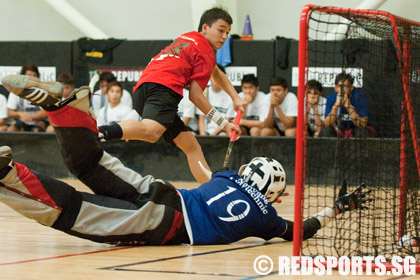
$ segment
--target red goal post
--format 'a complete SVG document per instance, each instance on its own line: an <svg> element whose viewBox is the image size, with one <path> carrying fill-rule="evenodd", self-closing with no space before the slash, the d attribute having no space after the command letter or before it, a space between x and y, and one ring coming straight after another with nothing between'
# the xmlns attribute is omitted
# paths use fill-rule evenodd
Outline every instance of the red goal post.
<svg viewBox="0 0 420 280"><path fill-rule="evenodd" d="M397 248L399 238L406 234L419 237L420 204L411 198L419 199L420 179L420 151L417 131L420 123L420 114L415 112L414 108L420 108L420 23L405 19L383 11L353 9L308 5L303 8L300 18L300 29L298 71L298 110L296 144L294 233L293 256L332 254L354 256L386 255L389 260L393 255L406 256L412 254ZM306 97L307 81L312 78L321 77L331 67L337 70L352 73L350 69L360 69L362 83L361 89L366 95L375 118L373 125L377 132L374 138L359 138L347 139L337 138L309 140L306 136L307 126ZM350 188L358 185L363 178L368 188L373 189L374 202L367 212L350 213L337 221L308 241L303 242L303 221L324 207L332 205L337 196L337 189L343 180L350 182ZM325 158L322 151L318 146L323 140L330 149L325 150ZM355 161L351 165L346 159L350 157ZM396 170L391 166L399 163ZM415 255L418 265L419 256ZM318 154L312 151L318 148ZM389 212L393 207L396 212ZM420 265L416 269L420 273ZM313 157L319 155L319 160Z"/></svg>

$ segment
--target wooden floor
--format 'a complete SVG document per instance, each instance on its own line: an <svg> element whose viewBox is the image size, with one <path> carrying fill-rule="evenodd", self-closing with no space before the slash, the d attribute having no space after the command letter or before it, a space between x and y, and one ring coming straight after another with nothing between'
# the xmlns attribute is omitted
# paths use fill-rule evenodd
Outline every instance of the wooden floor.
<svg viewBox="0 0 420 280"><path fill-rule="evenodd" d="M233 244L218 246L184 246L116 247L100 244L66 235L53 229L42 226L16 213L4 205L0 203L0 279L17 280L28 279L79 279L83 280L98 279L106 280L125 279L253 279L261 278L268 279L313 279L317 276L279 276L276 259L280 256L292 256L292 242L285 242L281 239L274 239L268 242L255 238L249 238ZM253 264L255 259L261 255L266 255L272 258L275 264L273 272L267 276L260 276L254 271ZM420 279L420 276L355 276L340 276L337 271L333 271L333 275L318 277L320 279L401 279L405 278ZM290 196L282 197L283 203L274 205L285 219L293 219L293 188L289 187ZM178 188L190 188L196 186L196 183L174 182ZM84 186L75 180L66 181L81 190L85 190Z"/></svg>

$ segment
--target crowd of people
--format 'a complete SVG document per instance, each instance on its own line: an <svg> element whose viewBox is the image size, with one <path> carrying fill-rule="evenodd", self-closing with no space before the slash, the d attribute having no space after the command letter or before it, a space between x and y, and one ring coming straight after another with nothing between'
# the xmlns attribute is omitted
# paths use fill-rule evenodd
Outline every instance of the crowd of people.
<svg viewBox="0 0 420 280"><path fill-rule="evenodd" d="M362 91L353 87L354 77L344 72L337 75L333 92L325 98L323 94L323 87L321 83L315 80L309 80L307 84L307 100L305 109L307 114L307 128L306 132L308 137L371 137L375 136L375 130L370 121L367 98ZM279 136L295 137L298 107L297 94L289 92L287 80L279 76L271 79L268 94L260 90L258 78L253 74L243 75L239 96L245 101L244 113L239 123L242 135L257 136ZM102 72L99 77L99 88L92 93L91 100L92 108L97 120L98 126L108 125L127 120L141 121L141 117L133 108L132 94L119 83L111 72ZM0 94L0 131L24 131L53 133L54 131L45 112L41 107L10 93L7 99L5 95ZM189 98L189 88L183 88L183 98L178 105L178 115L187 127L197 135L226 136L226 132L218 126L194 105ZM229 122L233 122L236 115L232 100L226 92L211 78L204 94L210 104ZM63 85L63 99L67 98L75 88L75 80L71 73L60 73L56 80ZM29 63L23 66L20 74L41 77L36 64ZM224 74L224 67L218 66Z"/></svg>

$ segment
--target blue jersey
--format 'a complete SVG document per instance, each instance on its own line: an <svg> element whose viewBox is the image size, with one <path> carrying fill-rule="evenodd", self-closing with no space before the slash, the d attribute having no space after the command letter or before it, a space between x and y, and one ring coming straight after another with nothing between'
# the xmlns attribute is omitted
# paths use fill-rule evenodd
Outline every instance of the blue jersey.
<svg viewBox="0 0 420 280"><path fill-rule="evenodd" d="M356 89L353 89L352 94L350 100L351 105L354 107L357 113L361 117L368 117L369 122L371 118L368 112L368 103L365 95L360 91ZM341 115L341 126L345 129L354 128L354 125L351 119L347 109L342 105L337 113L337 117ZM336 101L338 93L335 91L327 97L325 113L325 118L329 115Z"/></svg>
<svg viewBox="0 0 420 280"><path fill-rule="evenodd" d="M275 237L279 237L286 231L287 227L286 221L277 216L277 212L262 194L255 188L250 186L235 173L230 171L225 171L214 174L210 182L203 184L199 188L191 190L179 190L183 200L184 221L192 244L222 244L231 243L250 236L258 237L268 240Z"/></svg>

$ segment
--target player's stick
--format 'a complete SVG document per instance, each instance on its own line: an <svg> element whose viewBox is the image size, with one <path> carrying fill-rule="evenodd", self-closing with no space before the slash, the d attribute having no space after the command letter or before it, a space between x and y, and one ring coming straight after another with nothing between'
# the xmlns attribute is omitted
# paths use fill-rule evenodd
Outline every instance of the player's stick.
<svg viewBox="0 0 420 280"><path fill-rule="evenodd" d="M201 162L202 161L198 161L198 163L201 169L208 179L209 180L210 180L212 176L212 172L209 169L205 168Z"/></svg>
<svg viewBox="0 0 420 280"><path fill-rule="evenodd" d="M233 144L235 141L236 133L238 133L234 130L232 130L232 131L228 147L225 158L223 166L223 168L226 168L228 165L229 159L232 151L233 145ZM234 123L235 125L239 125L239 122L241 118L242 112L241 110L238 110L237 113Z"/></svg>

